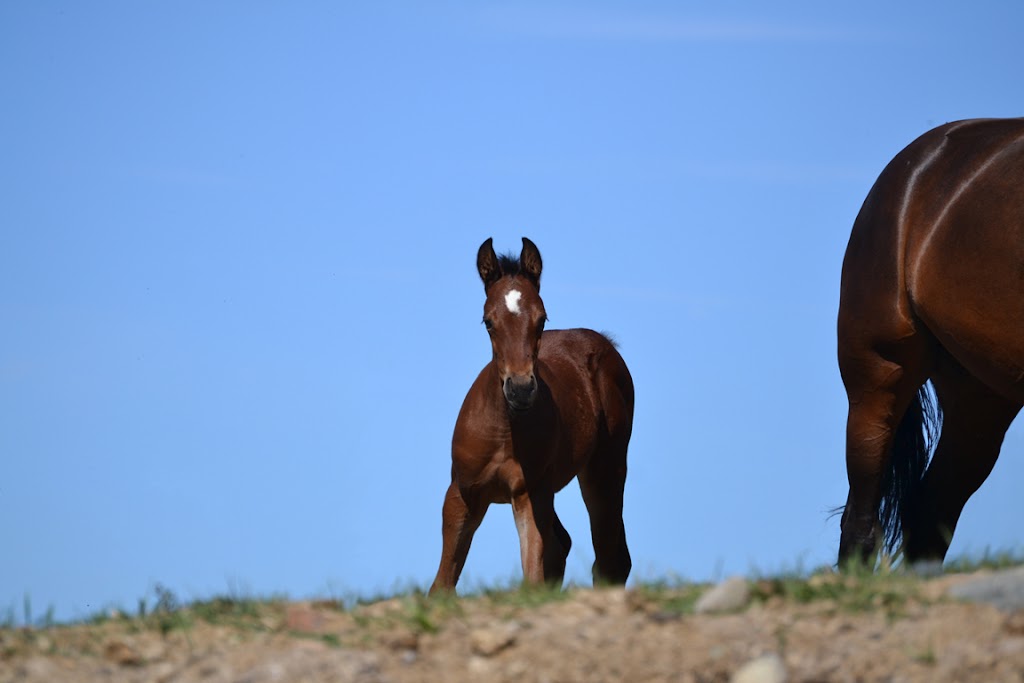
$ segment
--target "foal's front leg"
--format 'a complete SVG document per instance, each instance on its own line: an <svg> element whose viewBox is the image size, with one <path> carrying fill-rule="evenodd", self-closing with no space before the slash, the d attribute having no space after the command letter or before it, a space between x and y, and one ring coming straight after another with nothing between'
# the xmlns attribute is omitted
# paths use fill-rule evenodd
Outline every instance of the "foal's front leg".
<svg viewBox="0 0 1024 683"><path fill-rule="evenodd" d="M443 507L443 522L442 529L443 543L441 559L438 571L429 593L450 592L454 590L465 563L474 534L481 524L488 505L479 502L472 507L465 501L454 479L448 489Z"/></svg>
<svg viewBox="0 0 1024 683"><path fill-rule="evenodd" d="M527 491L513 497L512 504L516 526L519 534L524 583L537 584L545 582L561 584L564 574L566 559L569 548L559 538L555 530L556 526L567 539L568 535L557 519L554 509L554 492Z"/></svg>

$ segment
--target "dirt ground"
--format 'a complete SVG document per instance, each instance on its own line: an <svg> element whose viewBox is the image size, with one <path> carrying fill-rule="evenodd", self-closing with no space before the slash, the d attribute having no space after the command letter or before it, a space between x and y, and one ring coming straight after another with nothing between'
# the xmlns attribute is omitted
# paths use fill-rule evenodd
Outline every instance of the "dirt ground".
<svg viewBox="0 0 1024 683"><path fill-rule="evenodd" d="M542 683L622 681L729 682L897 681L1024 682L1024 611L1003 611L988 605L959 602L948 597L948 589L967 577L956 575L923 580L900 577L852 577L824 574L805 580L770 579L746 582L739 604L719 613L696 613L695 603L709 586L645 586L624 590L517 591L437 600L411 595L347 609L333 602L265 602L225 599L133 617L114 615L75 625L0 629L0 682L49 683L63 681L259 683L288 682L525 681Z"/></svg>

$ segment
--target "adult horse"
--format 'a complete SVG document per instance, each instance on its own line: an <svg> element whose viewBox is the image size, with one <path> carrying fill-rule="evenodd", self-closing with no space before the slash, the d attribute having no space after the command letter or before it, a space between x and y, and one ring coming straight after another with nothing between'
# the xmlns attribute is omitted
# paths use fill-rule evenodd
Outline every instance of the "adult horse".
<svg viewBox="0 0 1024 683"><path fill-rule="evenodd" d="M554 510L554 495L577 476L589 515L596 559L593 568L594 580L625 583L631 568L622 517L627 449L632 427L634 391L631 375L615 347L604 335L585 329L543 331L547 315L539 293L542 262L539 250L525 237L520 258L495 255L490 238L478 250L477 267L486 295L483 320L490 338L493 356L470 388L458 416L452 442L452 480L443 503L443 545L439 569L429 592L453 591L461 573L473 538L490 503L511 503L519 538L524 582L561 582L571 541Z"/></svg>
<svg viewBox="0 0 1024 683"><path fill-rule="evenodd" d="M1006 431L1024 403L1024 119L955 121L929 131L905 148L887 165L869 193L854 224L843 266L838 325L838 358L849 401L846 454L850 490L841 523L840 562L851 559L870 561L881 539L890 551L901 545L907 562L944 559L963 506L993 469ZM931 381L934 399L924 383Z"/></svg>

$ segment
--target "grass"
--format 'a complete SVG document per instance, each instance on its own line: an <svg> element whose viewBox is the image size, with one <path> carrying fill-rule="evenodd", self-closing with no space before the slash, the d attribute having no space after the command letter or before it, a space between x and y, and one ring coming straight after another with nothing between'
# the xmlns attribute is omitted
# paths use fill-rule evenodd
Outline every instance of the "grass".
<svg viewBox="0 0 1024 683"><path fill-rule="evenodd" d="M468 597L486 600L491 604L501 606L529 608L566 600L572 595L573 589L564 590L560 587L546 584L538 586L516 582L515 583L489 588L483 588Z"/></svg>
<svg viewBox="0 0 1024 683"><path fill-rule="evenodd" d="M425 599L421 596L416 596L411 602L407 611L407 618L414 630L426 633L435 633L440 630L436 616L438 612L444 611L448 611L442 603L435 603Z"/></svg>
<svg viewBox="0 0 1024 683"><path fill-rule="evenodd" d="M641 599L657 605L663 616L680 616L694 613L695 604L709 586L705 584L691 583L679 580L659 580L638 584L634 589Z"/></svg>
<svg viewBox="0 0 1024 683"><path fill-rule="evenodd" d="M147 656L140 643L172 648L204 647L211 642L233 642L285 637L318 642L329 648L368 647L417 648L421 638L470 628L481 620L534 620L529 612L575 599L600 611L611 608L645 615L656 623L692 618L696 602L712 584L673 578L638 581L625 592L610 593L608 602L602 602L602 588L526 586L510 580L500 585L478 586L457 597L453 595L429 596L415 586L368 598L311 600L300 606L289 604L282 596L256 597L234 592L188 603L159 583L130 611L108 608L70 624L54 624L53 608L37 615L27 598L0 612L0 659L8 660L35 655L109 657L110 643L119 641L134 649L141 662ZM828 569L806 572L800 569L774 574L751 575L747 582L752 596L744 610L790 609L794 615L828 616L840 614L865 614L897 620L936 600L922 578L898 565L873 572L853 566L840 573ZM987 551L979 556L954 559L947 563L948 572L1006 568L1024 563L1019 553ZM926 644L906 652L907 657L923 665L934 665L938 658L934 645ZM790 631L784 623L773 632L778 652L786 652Z"/></svg>
<svg viewBox="0 0 1024 683"><path fill-rule="evenodd" d="M30 594L26 594L22 601L22 618L20 622L17 616L17 610L13 604L6 609L0 621L0 628L11 629L20 627L39 629L43 629L58 625L55 616L55 609L51 604L44 613L38 617L34 616Z"/></svg>
<svg viewBox="0 0 1024 683"><path fill-rule="evenodd" d="M784 602L800 604L827 603L838 611L851 613L881 610L889 616L897 616L912 600L920 600L919 587L921 579L903 572L869 574L823 573L805 577L782 577L757 581L753 585L754 598L766 602L777 597Z"/></svg>
<svg viewBox="0 0 1024 683"><path fill-rule="evenodd" d="M938 659L934 647L930 645L926 648L916 653L912 654L912 659L922 664L930 666L935 665Z"/></svg>
<svg viewBox="0 0 1024 683"><path fill-rule="evenodd" d="M944 571L948 573L964 573L987 569L994 570L1011 568L1024 565L1024 551L1004 549L995 550L987 548L979 555L964 555L944 562Z"/></svg>
<svg viewBox="0 0 1024 683"><path fill-rule="evenodd" d="M498 609L498 614L511 619L517 612L572 599L577 592L590 588L539 586L529 586L510 580L500 584L474 587L459 597L450 595L429 597L417 586L398 587L391 593L345 599L334 597L313 602L315 608L349 614L359 628L390 628L401 625L417 634L437 633L449 619L460 619L479 602ZM891 617L899 616L909 603L922 600L919 589L921 579L897 562L882 562L877 572L853 565L838 573L827 569L810 572L798 570L771 575L753 575L749 581L753 601L768 604L821 604L840 612L861 612L879 610ZM283 623L286 605L284 596L254 597L236 592L186 603L164 585L156 583L150 595L139 599L133 612L108 607L74 623L93 625L118 624L131 633L154 631L165 637L177 632L187 634L200 623L246 631L273 631L277 623ZM637 582L630 588L630 601L647 605L663 618L693 614L695 602L710 585L677 579L660 579ZM0 631L35 630L63 626L55 621L53 606L37 616L29 596L25 596L20 605L12 605L0 613ZM957 557L945 562L945 573L1007 568L1024 565L1024 553L1013 551L987 549L979 555ZM335 644L329 636L323 642Z"/></svg>

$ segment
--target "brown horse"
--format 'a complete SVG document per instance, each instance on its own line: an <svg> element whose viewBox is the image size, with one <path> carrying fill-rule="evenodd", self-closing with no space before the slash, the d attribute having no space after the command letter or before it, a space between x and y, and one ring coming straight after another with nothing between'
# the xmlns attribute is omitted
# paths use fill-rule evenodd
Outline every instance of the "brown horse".
<svg viewBox="0 0 1024 683"><path fill-rule="evenodd" d="M840 562L851 559L870 562L881 538L890 552L901 544L906 562L944 559L964 504L992 471L1006 431L1024 403L1024 119L959 121L933 129L906 147L885 168L868 195L855 222L843 265L838 325L838 358L849 401L846 455L850 491L841 522ZM934 398L925 383L930 380Z"/></svg>
<svg viewBox="0 0 1024 683"><path fill-rule="evenodd" d="M485 288L484 321L491 342L493 358L483 369L468 392L457 419L452 442L452 479L443 506L443 546L439 569L430 592L455 590L473 538L490 503L511 503L519 538L525 583L562 582L571 540L554 510L554 495L577 476L589 514L596 560L593 567L595 581L625 583L631 568L622 517L627 449L632 427L634 391L631 375L615 347L604 335L585 329L543 331L547 315L539 293L542 264L539 250L525 237L520 257L496 256L489 238L478 251L477 267Z"/></svg>

